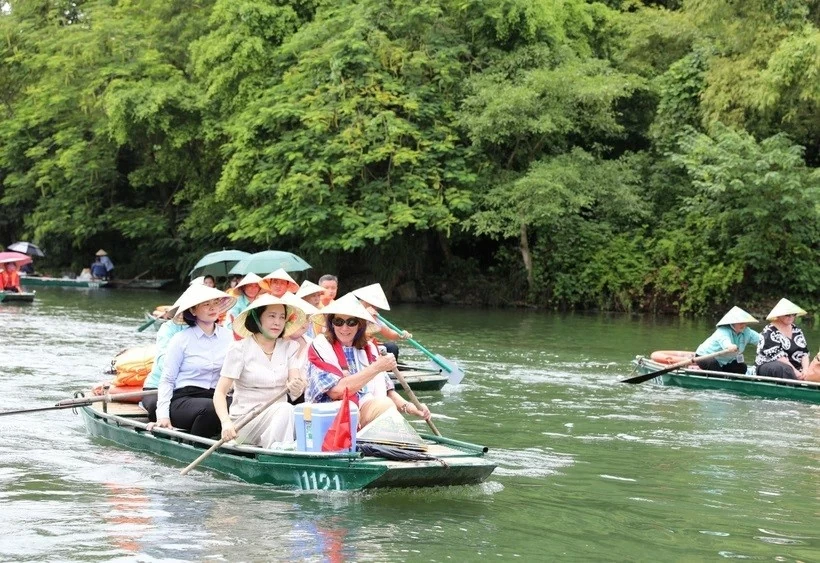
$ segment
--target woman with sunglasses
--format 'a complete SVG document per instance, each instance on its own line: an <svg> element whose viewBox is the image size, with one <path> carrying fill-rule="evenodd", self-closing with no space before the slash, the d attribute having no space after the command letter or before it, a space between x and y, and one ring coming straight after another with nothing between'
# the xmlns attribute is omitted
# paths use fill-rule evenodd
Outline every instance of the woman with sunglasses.
<svg viewBox="0 0 820 563"><path fill-rule="evenodd" d="M293 407L284 395L296 400L302 394L306 385L304 366L299 356L300 345L288 337L307 323L305 313L293 302L270 295L263 295L257 299L234 320L234 331L243 338L233 343L228 351L214 395L213 402L222 426L222 438L226 440L235 439L237 443L254 445L269 449L295 440ZM234 424L250 411L276 397L280 398L237 432ZM227 394L233 388L233 399L228 409Z"/></svg>
<svg viewBox="0 0 820 563"><path fill-rule="evenodd" d="M424 404L420 410L399 395L386 372L396 368L396 360L392 354L379 355L375 345L369 341L366 332L367 324L375 321L353 294L348 294L324 307L320 314L326 319L326 331L315 338L308 352L308 388L305 394L306 402L313 403L337 401L343 398L345 390L349 391L351 399L359 407L359 426L363 427L389 409L395 408L402 412L429 419L430 411Z"/></svg>
<svg viewBox="0 0 820 563"><path fill-rule="evenodd" d="M806 339L804 334L800 328L794 325L795 317L807 314L804 310L783 297L772 310L766 318L770 323L762 331L755 362L758 375L788 379L803 379L808 370L810 358Z"/></svg>
<svg viewBox="0 0 820 563"><path fill-rule="evenodd" d="M172 322L189 326L172 337L166 351L158 389L156 413L157 423L149 423L149 430L156 426L164 428L183 428L195 435L209 437L219 434L221 426L213 404L213 395L226 354L233 339L230 331L217 324L218 317L235 303L235 298L219 290L194 283L177 301L177 313Z"/></svg>

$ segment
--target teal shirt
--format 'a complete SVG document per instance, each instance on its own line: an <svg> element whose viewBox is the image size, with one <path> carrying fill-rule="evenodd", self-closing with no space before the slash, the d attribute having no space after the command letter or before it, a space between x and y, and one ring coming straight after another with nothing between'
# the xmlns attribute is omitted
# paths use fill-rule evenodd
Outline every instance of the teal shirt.
<svg viewBox="0 0 820 563"><path fill-rule="evenodd" d="M250 305L250 301L243 291L238 298L235 304L229 311L225 321L225 327L232 331L232 324L234 319L240 314Z"/></svg>
<svg viewBox="0 0 820 563"><path fill-rule="evenodd" d="M738 355L742 355L745 348L748 344L757 344L760 340L761 334L747 327L740 333L736 333L730 326L721 326L716 329L714 333L701 344L696 350L696 354L700 356L711 354L727 348L731 345L736 345L738 350L735 355L728 354L714 359L722 366L736 360Z"/></svg>
<svg viewBox="0 0 820 563"><path fill-rule="evenodd" d="M153 389L158 388L163 367L165 352L173 336L184 329L188 328L188 324L177 324L172 319L162 324L156 335L156 354L152 369L144 383L144 388Z"/></svg>

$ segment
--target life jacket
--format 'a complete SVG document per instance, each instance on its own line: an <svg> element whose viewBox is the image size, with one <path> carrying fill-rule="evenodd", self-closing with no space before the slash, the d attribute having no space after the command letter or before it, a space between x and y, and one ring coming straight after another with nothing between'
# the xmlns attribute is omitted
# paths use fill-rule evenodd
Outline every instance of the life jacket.
<svg viewBox="0 0 820 563"><path fill-rule="evenodd" d="M337 339L332 346L324 336L318 336L311 344L308 351L308 362L318 368L341 377L350 376L349 367L343 349L342 345ZM364 348L368 361L368 365L372 364L376 358L376 351L375 347L372 343L368 342ZM349 398L358 406L359 400L358 392Z"/></svg>
<svg viewBox="0 0 820 563"><path fill-rule="evenodd" d="M115 374L111 384L118 387L138 387L141 389L147 376L151 372L156 354L156 345L152 344L150 345L134 347L126 350L117 355L112 362L113 370Z"/></svg>
<svg viewBox="0 0 820 563"><path fill-rule="evenodd" d="M12 289L19 290L20 286L20 279L19 275L17 271L13 271L3 270L1 280L2 278L2 289Z"/></svg>

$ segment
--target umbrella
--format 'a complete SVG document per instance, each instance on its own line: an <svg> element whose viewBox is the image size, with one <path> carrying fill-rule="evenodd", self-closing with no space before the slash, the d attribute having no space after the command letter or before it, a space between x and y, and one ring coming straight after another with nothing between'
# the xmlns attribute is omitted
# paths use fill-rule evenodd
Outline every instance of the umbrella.
<svg viewBox="0 0 820 563"><path fill-rule="evenodd" d="M217 277L227 277L231 268L239 261L252 255L250 253L238 250L222 250L207 254L200 259L189 273L190 278L194 278L200 276L211 275Z"/></svg>
<svg viewBox="0 0 820 563"><path fill-rule="evenodd" d="M31 256L44 257L43 251L35 244L29 242L22 241L16 242L8 246L7 250L17 252Z"/></svg>
<svg viewBox="0 0 820 563"><path fill-rule="evenodd" d="M32 258L24 254L17 252L10 252L0 252L0 264L8 263L12 262L16 263L18 267L26 264L32 262Z"/></svg>
<svg viewBox="0 0 820 563"><path fill-rule="evenodd" d="M256 253L243 259L231 268L229 274L244 275L250 273L255 273L261 275L265 275L278 269L281 268L289 272L295 272L307 270L311 267L308 263L298 256L289 252L273 250L268 250Z"/></svg>

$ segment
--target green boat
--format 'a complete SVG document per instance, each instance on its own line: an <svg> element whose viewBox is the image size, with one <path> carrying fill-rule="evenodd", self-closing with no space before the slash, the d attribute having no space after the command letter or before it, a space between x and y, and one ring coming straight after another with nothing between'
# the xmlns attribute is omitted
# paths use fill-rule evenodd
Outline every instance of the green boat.
<svg viewBox="0 0 820 563"><path fill-rule="evenodd" d="M681 368L653 379L658 384L694 389L706 389L726 391L764 398L793 400L820 403L820 383L808 381L782 379L756 375L734 374L696 369ZM664 369L667 365L655 362L643 356L637 356L634 362L637 374L646 374Z"/></svg>
<svg viewBox="0 0 820 563"><path fill-rule="evenodd" d="M5 303L10 303L14 302L21 303L30 303L34 301L35 296L35 292L24 292L20 293L14 292L4 292L0 291L0 302Z"/></svg>
<svg viewBox="0 0 820 563"><path fill-rule="evenodd" d="M86 280L67 278L59 278L40 276L20 276L21 285L25 287L36 286L61 287L70 287L84 289L96 289L106 287L108 283L106 280Z"/></svg>
<svg viewBox="0 0 820 563"><path fill-rule="evenodd" d="M485 481L497 466L484 457L486 447L436 436L421 434L428 446L427 454L437 459L421 461L393 461L377 457L364 456L360 453L330 453L271 450L249 446L224 446L205 459L199 466L249 482L299 490L357 490L369 488L446 486L476 484ZM131 449L158 455L186 465L193 461L216 441L179 431L156 428L147 431L145 412L137 405L121 403L95 403L79 408L88 431L91 435Z"/></svg>
<svg viewBox="0 0 820 563"><path fill-rule="evenodd" d="M157 290L161 289L169 285L175 281L174 279L148 279L144 280L139 279L135 280L108 280L106 287L110 289L134 289Z"/></svg>
<svg viewBox="0 0 820 563"><path fill-rule="evenodd" d="M399 369L408 384L413 391L436 391L441 390L448 381L448 375L443 373L441 369L435 369L399 364ZM399 392L401 390L401 386L397 379L391 373L391 379Z"/></svg>

